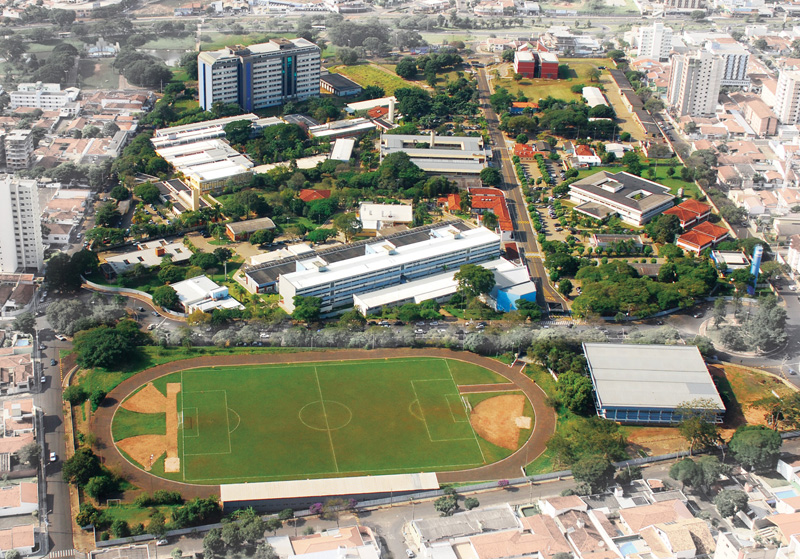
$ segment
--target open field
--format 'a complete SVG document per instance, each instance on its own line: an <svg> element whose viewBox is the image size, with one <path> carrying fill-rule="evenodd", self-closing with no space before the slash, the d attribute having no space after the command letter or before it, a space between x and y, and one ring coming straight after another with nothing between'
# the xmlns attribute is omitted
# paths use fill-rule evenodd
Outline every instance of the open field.
<svg viewBox="0 0 800 559"><path fill-rule="evenodd" d="M112 427L114 442L144 435L166 433L166 449L153 449L152 473L173 480L201 484L424 471L445 471L481 466L507 456L512 451L494 448L475 434L457 386L463 384L490 384L505 381L501 376L475 365L442 358L408 358L398 359L190 369L154 379L153 386L168 398L166 414L135 413L121 408L117 410ZM172 435L180 465L176 472L165 471L165 453L168 457ZM519 411L532 418L532 410L528 401ZM177 416L177 428L171 435L170 414ZM518 439L524 442L531 430L521 428ZM126 454L127 459L136 462L135 457Z"/></svg>
<svg viewBox="0 0 800 559"><path fill-rule="evenodd" d="M413 85L405 80L387 70L375 65L367 63L363 63L358 65L348 66L341 65L329 67L331 73L339 73L351 79L362 86L375 85L382 87L387 95L392 95L396 89Z"/></svg>
<svg viewBox="0 0 800 559"><path fill-rule="evenodd" d="M541 79L523 79L517 82L509 77L496 80L495 86L502 86L515 95L521 90L530 101L536 102L538 99L550 96L568 101L580 99L580 95L571 92L570 88L574 85L583 83L588 86L594 85L587 76L588 71L594 67L604 66L608 68L614 68L614 63L610 59L602 58L561 58L558 63L569 65L569 70L566 78L557 80ZM514 68L509 64L505 69L507 74L501 70L501 74L510 76ZM607 70L603 70L601 78L601 82L610 80Z"/></svg>
<svg viewBox="0 0 800 559"><path fill-rule="evenodd" d="M79 63L79 70L81 87L85 89L112 89L117 87L119 82L119 74L112 66L114 59L106 58L102 59L81 59Z"/></svg>

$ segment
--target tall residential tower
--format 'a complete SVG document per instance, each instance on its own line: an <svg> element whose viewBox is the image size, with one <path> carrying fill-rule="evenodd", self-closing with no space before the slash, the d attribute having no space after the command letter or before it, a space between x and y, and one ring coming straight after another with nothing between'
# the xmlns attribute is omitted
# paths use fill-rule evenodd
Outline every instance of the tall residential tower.
<svg viewBox="0 0 800 559"><path fill-rule="evenodd" d="M245 112L282 104L289 101L299 101L318 96L320 91L320 47L303 38L289 39L277 38L265 43L242 47L228 47L215 51L203 52L198 55L198 73L200 106L205 110L210 110L215 103L237 103Z"/></svg>
<svg viewBox="0 0 800 559"><path fill-rule="evenodd" d="M0 272L9 273L34 269L38 271L42 268L44 251L41 227L41 214L39 204L37 181L17 179L11 174L0 178Z"/></svg>
<svg viewBox="0 0 800 559"><path fill-rule="evenodd" d="M639 28L637 57L646 57L661 61L668 61L672 46L673 28L665 26L661 22L656 22L651 26L647 27L643 26Z"/></svg>
<svg viewBox="0 0 800 559"><path fill-rule="evenodd" d="M776 100L774 109L779 121L783 124L788 125L793 125L800 122L800 72L791 70L784 70L780 72L775 93Z"/></svg>
<svg viewBox="0 0 800 559"><path fill-rule="evenodd" d="M672 68L667 96L669 104L679 116L690 115L695 117L713 115L716 110L724 68L724 61L722 57L706 51L701 51L696 53L679 54L672 56Z"/></svg>

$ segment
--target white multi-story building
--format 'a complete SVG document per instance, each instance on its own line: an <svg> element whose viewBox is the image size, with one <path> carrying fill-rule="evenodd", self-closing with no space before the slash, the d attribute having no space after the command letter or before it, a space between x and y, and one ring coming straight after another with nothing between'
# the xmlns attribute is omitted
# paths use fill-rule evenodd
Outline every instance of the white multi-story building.
<svg viewBox="0 0 800 559"><path fill-rule="evenodd" d="M717 106L723 72L723 58L707 51L702 51L694 53L677 54L672 57L672 68L669 87L667 95L669 104L679 116L689 115L694 116L706 116L714 114Z"/></svg>
<svg viewBox="0 0 800 559"><path fill-rule="evenodd" d="M293 297L298 296L312 296L321 298L321 312L327 313L350 309L354 304L354 295L367 293L436 275L455 269L465 264L477 264L499 258L501 247L501 237L484 227L463 231L453 225L431 230L418 241L407 244L393 243L391 239L380 239L365 245L363 254L348 259L326 258L326 254L319 254L307 260L298 260L295 264L295 271L280 275L277 288L281 296L281 306L288 312L293 312L295 307Z"/></svg>
<svg viewBox="0 0 800 559"><path fill-rule="evenodd" d="M12 109L20 107L28 107L37 108L43 110L59 110L71 103L75 103L80 93L80 89L76 88L68 88L62 91L60 84L36 82L37 83L25 83L19 84L17 91L10 92L10 106Z"/></svg>
<svg viewBox="0 0 800 559"><path fill-rule="evenodd" d="M661 61L665 61L669 59L670 52L672 48L672 41L673 31L671 27L664 26L662 23L656 22L651 26L647 27L643 26L639 28L637 56L652 58Z"/></svg>
<svg viewBox="0 0 800 559"><path fill-rule="evenodd" d="M705 48L711 53L722 57L724 66L721 81L721 86L726 87L735 87L748 88L750 84L750 80L747 74L750 54L741 44L724 42L709 41Z"/></svg>
<svg viewBox="0 0 800 559"><path fill-rule="evenodd" d="M41 228L38 188L36 180L20 180L9 174L0 179L0 272L7 273L28 270L42 270L44 251Z"/></svg>
<svg viewBox="0 0 800 559"><path fill-rule="evenodd" d="M800 120L800 71L790 70L782 70L779 75L775 95L776 99L774 110L781 124L788 125L792 125L797 124Z"/></svg>
<svg viewBox="0 0 800 559"><path fill-rule="evenodd" d="M289 39L277 38L268 42L245 47L225 48L215 51L203 52L198 55L198 73L200 106L209 111L215 103L238 104L243 110L248 111L282 104L291 100L303 100L318 96L320 91L320 47L303 38Z"/></svg>
<svg viewBox="0 0 800 559"><path fill-rule="evenodd" d="M34 149L32 131L25 129L15 129L6 135L4 139L5 157L5 162L8 169L13 171L30 168L32 162Z"/></svg>

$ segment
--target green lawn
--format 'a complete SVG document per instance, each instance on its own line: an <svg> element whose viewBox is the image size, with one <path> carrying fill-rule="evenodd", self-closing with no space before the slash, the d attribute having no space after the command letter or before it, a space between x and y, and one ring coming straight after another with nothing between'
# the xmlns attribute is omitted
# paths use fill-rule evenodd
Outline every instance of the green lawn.
<svg viewBox="0 0 800 559"><path fill-rule="evenodd" d="M495 86L502 86L515 95L520 91L532 102L550 96L568 101L580 99L580 94L572 93L571 86L582 83L588 86L594 85L587 76L589 69L600 66L613 67L611 59L599 58L573 59L565 58L559 60L559 64L565 64L569 65L568 78L556 80L542 79L523 79L517 82L510 78L503 78L496 80ZM609 71L605 70L601 72L605 75Z"/></svg>
<svg viewBox="0 0 800 559"><path fill-rule="evenodd" d="M455 360L449 360L449 367L456 385L493 384L510 382L506 378L494 372L474 364Z"/></svg>
<svg viewBox="0 0 800 559"><path fill-rule="evenodd" d="M351 79L362 86L375 85L382 87L387 95L392 95L397 88L408 87L413 84L393 74L389 71L368 63L363 63L352 66L334 66L329 68L330 72L335 73L339 73Z"/></svg>
<svg viewBox="0 0 800 559"><path fill-rule="evenodd" d="M195 38L194 34L190 34L184 37L159 37L144 44L140 49L167 50L185 50L194 49L195 45Z"/></svg>
<svg viewBox="0 0 800 559"><path fill-rule="evenodd" d="M175 480L203 484L448 470L476 467L503 457L493 452L485 457L484 448L471 426L450 368L455 364L459 375L482 380L487 378L443 358L408 358L398 359L194 369L168 375L153 382L157 389L165 391L167 382L182 384L178 399L179 417L184 418L177 437L182 472L164 474L163 459L153 464L152 473ZM153 422L142 421L143 429L153 428Z"/></svg>
<svg viewBox="0 0 800 559"><path fill-rule="evenodd" d="M166 434L166 413L139 413L120 407L115 414L114 423L114 440L117 441L130 437L140 435L162 435Z"/></svg>

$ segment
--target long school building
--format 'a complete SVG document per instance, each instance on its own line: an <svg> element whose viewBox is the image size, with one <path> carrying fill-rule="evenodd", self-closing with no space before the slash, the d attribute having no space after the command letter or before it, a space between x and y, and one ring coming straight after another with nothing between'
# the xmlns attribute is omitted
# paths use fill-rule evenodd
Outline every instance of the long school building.
<svg viewBox="0 0 800 559"><path fill-rule="evenodd" d="M294 312L294 296L312 296L322 299L321 310L323 314L353 308L354 296L440 274L449 270L457 269L464 264L477 264L499 258L501 251L501 241L499 236L483 227L466 230L451 226L428 230L428 235L416 242L408 244L393 243L391 239L383 239L363 246L363 253L352 258L338 260L317 254L313 258L297 261L293 272L282 274L278 281L278 290L282 300L280 305L288 312Z"/></svg>
<svg viewBox="0 0 800 559"><path fill-rule="evenodd" d="M215 103L237 104L245 111L251 111L267 107L279 105L292 100L300 101L320 95L320 48L304 38L288 39L277 38L268 42L244 47L228 47L215 51L203 52L198 55L198 78L200 107L210 111Z"/></svg>

